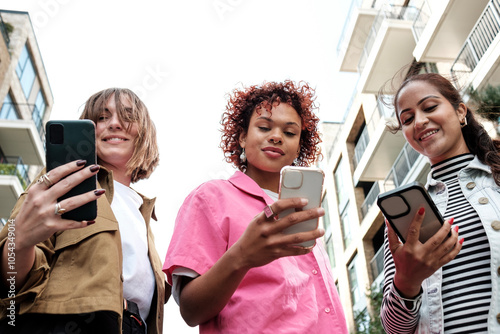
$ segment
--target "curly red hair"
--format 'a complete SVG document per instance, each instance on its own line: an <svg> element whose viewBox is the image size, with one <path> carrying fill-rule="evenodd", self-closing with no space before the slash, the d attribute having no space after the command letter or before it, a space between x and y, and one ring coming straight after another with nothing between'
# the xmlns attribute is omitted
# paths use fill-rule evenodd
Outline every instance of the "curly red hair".
<svg viewBox="0 0 500 334"><path fill-rule="evenodd" d="M242 149L239 143L240 134L245 133L248 129L249 124L253 111L262 107L269 111L274 106L280 103L287 103L296 110L301 119L302 127L300 141L300 151L296 165L301 166L308 166L316 161L322 155L319 145L321 141L318 129L319 118L312 112L317 108L314 102L315 98L315 91L305 82L294 83L293 81L287 80L281 83L271 82L265 82L260 86L254 85L240 90L236 89L231 94L221 120L222 130L221 142L220 146L223 150L226 161L235 165L238 169L243 171L247 166L240 159Z"/></svg>

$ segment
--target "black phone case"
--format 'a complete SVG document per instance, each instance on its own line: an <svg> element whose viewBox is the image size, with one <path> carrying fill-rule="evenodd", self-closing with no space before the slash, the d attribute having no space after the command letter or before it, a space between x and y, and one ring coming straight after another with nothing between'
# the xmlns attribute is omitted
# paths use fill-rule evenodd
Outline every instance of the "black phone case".
<svg viewBox="0 0 500 334"><path fill-rule="evenodd" d="M95 135L95 127L93 122L89 120L62 120L58 121L49 121L46 125L46 160L47 172L59 166L75 160L86 160L86 164L84 168L96 164ZM63 214L61 218L79 221L87 220L94 220L97 215L97 202L93 201L74 209ZM58 202L70 197L88 192L96 189L97 179L97 175L94 175L74 187L67 193L58 199Z"/></svg>
<svg viewBox="0 0 500 334"><path fill-rule="evenodd" d="M422 184L418 182L413 182L398 188L379 195L377 200L377 204L386 218L398 235L400 239L404 242L409 230L409 226L419 208L423 206L425 210L424 220L421 227L419 241L424 243L437 232L444 222L442 216Z"/></svg>

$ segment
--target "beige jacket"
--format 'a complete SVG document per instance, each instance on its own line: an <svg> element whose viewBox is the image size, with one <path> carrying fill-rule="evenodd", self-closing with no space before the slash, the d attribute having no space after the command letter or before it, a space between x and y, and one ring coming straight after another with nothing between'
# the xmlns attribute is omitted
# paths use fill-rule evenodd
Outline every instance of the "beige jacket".
<svg viewBox="0 0 500 334"><path fill-rule="evenodd" d="M123 309L123 287L121 242L118 224L110 205L114 192L112 173L101 167L98 176L99 187L106 190L105 196L100 197L97 201L98 213L95 224L81 229L74 229L56 233L49 239L37 245L35 262L26 283L16 294L15 303L19 308L19 314L29 313L74 314L101 311L112 311L119 314L120 326ZM165 279L162 269L162 263L155 248L154 239L149 222L151 217L156 220L154 209L155 199L149 199L142 196L144 202L140 209L147 225L149 256L156 280L156 288L149 316L147 320L148 333L162 333L163 307L170 295L170 285L165 292ZM6 319L10 298L0 299L0 320ZM22 193L10 216L16 217L27 193ZM0 233L0 249L5 245L7 234L7 224Z"/></svg>

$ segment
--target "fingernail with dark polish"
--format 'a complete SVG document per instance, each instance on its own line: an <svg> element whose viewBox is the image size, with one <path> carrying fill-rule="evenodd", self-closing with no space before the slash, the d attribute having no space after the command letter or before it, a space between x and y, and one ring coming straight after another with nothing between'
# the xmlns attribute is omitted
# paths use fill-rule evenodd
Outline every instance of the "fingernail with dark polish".
<svg viewBox="0 0 500 334"><path fill-rule="evenodd" d="M425 211L425 210L423 207L419 209L418 212L419 215L423 215Z"/></svg>
<svg viewBox="0 0 500 334"><path fill-rule="evenodd" d="M100 166L98 165L94 165L89 168L91 172L95 172L99 170L100 168Z"/></svg>
<svg viewBox="0 0 500 334"><path fill-rule="evenodd" d="M87 221L87 226L91 225L95 223L94 219L93 221Z"/></svg>
<svg viewBox="0 0 500 334"><path fill-rule="evenodd" d="M76 165L80 167L85 165L86 164L86 160L78 160L76 163Z"/></svg>
<svg viewBox="0 0 500 334"><path fill-rule="evenodd" d="M97 196L99 196L105 193L105 189L98 189L94 191L94 194Z"/></svg>

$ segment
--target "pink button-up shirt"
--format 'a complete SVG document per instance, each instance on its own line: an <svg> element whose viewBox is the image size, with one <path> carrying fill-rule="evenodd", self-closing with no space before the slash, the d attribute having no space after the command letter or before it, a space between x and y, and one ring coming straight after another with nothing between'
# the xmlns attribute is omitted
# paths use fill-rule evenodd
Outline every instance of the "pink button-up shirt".
<svg viewBox="0 0 500 334"><path fill-rule="evenodd" d="M200 333L348 333L344 314L331 273L327 255L319 241L311 253L306 255L280 258L264 266L250 269L223 310L214 318L200 326ZM250 221L272 201L256 183L244 173L237 172L228 180L214 180L203 184L194 190L185 200L177 216L175 229L167 252L163 270L166 274L168 282L172 285L172 273L175 268L182 267L191 269L202 275L211 268L224 252L240 238Z"/></svg>

